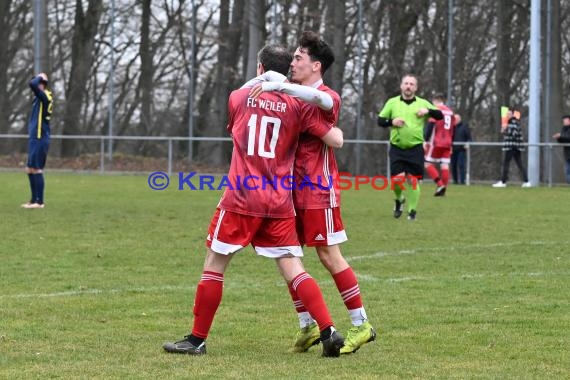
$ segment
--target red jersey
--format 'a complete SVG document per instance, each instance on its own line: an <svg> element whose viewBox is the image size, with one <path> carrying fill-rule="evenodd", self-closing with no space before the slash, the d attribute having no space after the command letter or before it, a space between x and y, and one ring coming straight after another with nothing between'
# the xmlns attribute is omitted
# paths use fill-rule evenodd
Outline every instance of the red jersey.
<svg viewBox="0 0 570 380"><path fill-rule="evenodd" d="M295 215L291 190L294 186L293 176L293 166L300 132L307 133L322 138L332 127L315 108L305 107L301 101L279 92L266 92L257 99L249 98L249 88L243 88L232 92L229 98L228 107L229 113L228 130L232 136L234 147L227 182L223 184L226 188L219 205L223 209L246 215L275 218L291 217Z"/></svg>
<svg viewBox="0 0 570 380"><path fill-rule="evenodd" d="M303 133L300 137L295 159L295 177L297 184L293 192L295 208L300 209L319 209L340 207L340 189L335 182L338 176L338 169L333 148L328 147L319 139L312 135ZM337 93L328 87L321 80L314 85L317 89L327 93L333 98L333 108L327 112L314 105L304 105L308 107L320 111L312 115L316 119L311 122L318 122L318 119L324 119L324 122L333 126L337 124L341 103L341 98Z"/></svg>
<svg viewBox="0 0 570 380"><path fill-rule="evenodd" d="M436 120L430 119L430 122L434 122L434 126L431 135L429 139L429 144L434 147L448 148L452 148L452 141L455 125L455 119L453 111L448 107L444 105L439 105L438 108L442 111L443 115L443 120Z"/></svg>

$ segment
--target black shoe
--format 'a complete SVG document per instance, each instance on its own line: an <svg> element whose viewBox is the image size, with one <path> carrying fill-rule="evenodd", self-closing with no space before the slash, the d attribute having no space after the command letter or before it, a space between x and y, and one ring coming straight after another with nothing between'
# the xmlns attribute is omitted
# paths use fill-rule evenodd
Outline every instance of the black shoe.
<svg viewBox="0 0 570 380"><path fill-rule="evenodd" d="M402 214L403 210L403 206L405 203L405 199L401 200L395 200L394 212L393 213L394 218L399 218Z"/></svg>
<svg viewBox="0 0 570 380"><path fill-rule="evenodd" d="M439 196L444 196L446 192L446 186L443 185L438 187L437 188L435 192L434 196L438 197Z"/></svg>
<svg viewBox="0 0 570 380"><path fill-rule="evenodd" d="M323 346L323 350L322 355L324 357L340 357L340 350L344 345L344 339L337 331L333 331L329 338L321 341Z"/></svg>
<svg viewBox="0 0 570 380"><path fill-rule="evenodd" d="M415 221L416 219L416 210L411 210L408 215L408 220L410 220Z"/></svg>
<svg viewBox="0 0 570 380"><path fill-rule="evenodd" d="M194 346L189 340L189 336L185 336L185 339L177 342L173 343L168 342L163 345L164 350L170 353L176 353L194 355L202 355L206 354L206 348L205 341L198 346Z"/></svg>

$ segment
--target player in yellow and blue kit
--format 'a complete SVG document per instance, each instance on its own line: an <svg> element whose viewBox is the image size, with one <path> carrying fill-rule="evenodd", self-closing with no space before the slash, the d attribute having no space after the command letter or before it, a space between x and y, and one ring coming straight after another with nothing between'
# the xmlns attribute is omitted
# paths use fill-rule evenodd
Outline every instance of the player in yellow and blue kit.
<svg viewBox="0 0 570 380"><path fill-rule="evenodd" d="M29 141L28 146L28 158L26 166L26 173L28 174L31 191L31 200L26 203L21 206L28 209L44 208L44 201L43 197L45 184L43 174L43 170L46 161L50 140L50 121L53 110L53 99L52 92L47 89L48 81L48 76L44 73L40 73L28 83L35 96L32 105L32 110L28 124Z"/></svg>

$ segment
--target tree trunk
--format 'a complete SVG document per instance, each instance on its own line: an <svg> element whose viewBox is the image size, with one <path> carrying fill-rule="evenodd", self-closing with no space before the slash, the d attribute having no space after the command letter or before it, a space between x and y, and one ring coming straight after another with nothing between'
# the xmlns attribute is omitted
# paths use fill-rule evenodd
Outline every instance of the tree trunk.
<svg viewBox="0 0 570 380"><path fill-rule="evenodd" d="M40 68L41 72L45 72L50 77L52 72L50 41L49 37L50 35L48 25L48 16L47 12L48 4L48 0L44 1L40 1L40 15L41 19L40 38Z"/></svg>
<svg viewBox="0 0 570 380"><path fill-rule="evenodd" d="M218 49L215 76L213 83L213 94L210 115L204 115L211 121L207 123L209 136L222 136L227 119L228 80L230 76L230 69L233 65L230 61L235 58L229 56L229 26L230 4L230 0L221 0L218 33ZM213 164L218 165L222 163L224 155L221 143L207 143L203 145L210 153L210 159Z"/></svg>
<svg viewBox="0 0 570 380"><path fill-rule="evenodd" d="M385 81L385 85L388 90L398 92L400 80L402 75L406 74L404 66L404 58L406 53L408 42L408 36L411 30L416 24L418 20L418 11L415 7L415 4L406 4L403 8L401 4L391 3L387 5L387 11L389 15L389 49L387 54L388 60L388 74Z"/></svg>
<svg viewBox="0 0 570 380"><path fill-rule="evenodd" d="M512 58L511 39L512 30L511 23L511 0L496 1L497 23L497 42L496 81L497 105L493 113L497 115L497 121L499 114L499 107L504 106L510 106L510 70L511 72L510 62Z"/></svg>
<svg viewBox="0 0 570 380"><path fill-rule="evenodd" d="M0 112L0 135L9 132L9 122L10 112L5 112L9 109L8 77L8 69L10 65L10 59L7 52L10 47L10 38L0 38L0 107L4 112ZM2 30L5 35L10 35L11 0L8 0L0 2L0 30ZM2 146L9 144L2 143Z"/></svg>
<svg viewBox="0 0 570 380"><path fill-rule="evenodd" d="M80 115L83 108L83 103L91 66L92 66L94 58L92 53L99 22L103 9L102 0L89 0L87 11L85 14L81 0L76 0L75 25L72 38L71 65L71 70L66 93L66 102L63 117L62 133L66 135L71 135L78 134L80 130ZM61 152L63 156L74 156L77 152L77 141L71 140L63 140L62 145Z"/></svg>
<svg viewBox="0 0 570 380"><path fill-rule="evenodd" d="M153 53L151 49L150 34L151 0L142 0L142 8L141 31L140 29L141 39L139 52L141 63L141 70L139 78L139 88L141 92L141 110L138 133L140 135L149 135L153 127L152 108L153 94L153 78L154 74L153 59ZM144 140L139 146L139 151L144 150Z"/></svg>
<svg viewBox="0 0 570 380"><path fill-rule="evenodd" d="M329 43L335 55L335 62L325 75L325 82L334 90L341 95L344 82L343 78L346 62L347 55L345 51L346 41L345 31L346 27L346 5L345 0L330 0L327 5L324 39Z"/></svg>
<svg viewBox="0 0 570 380"><path fill-rule="evenodd" d="M550 118L546 122L550 126L548 135L543 137L545 142L551 142L553 134L560 131L563 105L563 91L562 87L563 81L562 66L561 59L562 55L561 42L561 10L559 1L555 0L552 3L552 30L550 31L551 39L551 56L550 67L544 68L550 71L551 75L551 87L544 90L550 92L550 108L549 112ZM557 182L564 182L563 163L561 159L557 159L553 153L551 162L553 175L553 180Z"/></svg>
<svg viewBox="0 0 570 380"><path fill-rule="evenodd" d="M248 58L247 63L246 78L251 78L256 75L257 59L257 54L263 44L263 37L265 33L265 0L248 0L247 13L249 35L248 42Z"/></svg>
<svg viewBox="0 0 570 380"><path fill-rule="evenodd" d="M300 32L306 30L310 30L318 33L320 29L321 19L321 11L319 5L319 0L306 0L302 2L304 8L303 13L304 17L301 19L302 25Z"/></svg>

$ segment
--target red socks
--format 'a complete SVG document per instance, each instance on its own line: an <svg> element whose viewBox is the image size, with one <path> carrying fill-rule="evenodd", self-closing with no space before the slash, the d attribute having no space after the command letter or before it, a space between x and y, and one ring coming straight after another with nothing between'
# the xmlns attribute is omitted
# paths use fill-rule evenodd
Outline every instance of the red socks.
<svg viewBox="0 0 570 380"><path fill-rule="evenodd" d="M293 302L295 308L297 312L298 313L307 312L306 308L298 296L296 292L292 287L292 283L289 283L288 286L289 292Z"/></svg>
<svg viewBox="0 0 570 380"><path fill-rule="evenodd" d="M303 272L294 278L291 282L290 286L296 293L299 299L319 325L319 330L322 331L334 325L331 317L319 287L315 280L307 273Z"/></svg>
<svg viewBox="0 0 570 380"><path fill-rule="evenodd" d="M333 275L333 278L345 305L349 311L350 310L360 308L363 306L358 283L355 275L351 267L348 268L340 272Z"/></svg>
<svg viewBox="0 0 570 380"><path fill-rule="evenodd" d="M192 335L201 338L206 339L213 321L217 309L221 302L223 289L223 274L214 272L204 271L198 285L195 297L193 313L194 313L194 324L192 330Z"/></svg>
<svg viewBox="0 0 570 380"><path fill-rule="evenodd" d="M364 307L363 306L362 300L357 279L351 266L343 271L336 273L333 277L334 281L346 307L348 310L352 310ZM288 286L291 297L297 313L307 312L307 309L295 291L290 283Z"/></svg>
<svg viewBox="0 0 570 380"><path fill-rule="evenodd" d="M438 171L434 165L430 164L429 163L425 169L428 174L433 181L438 185L436 186L441 186L443 185L443 181L440 179Z"/></svg>
<svg viewBox="0 0 570 380"><path fill-rule="evenodd" d="M441 178L444 186L447 186L449 182L449 169L442 168L441 171Z"/></svg>

